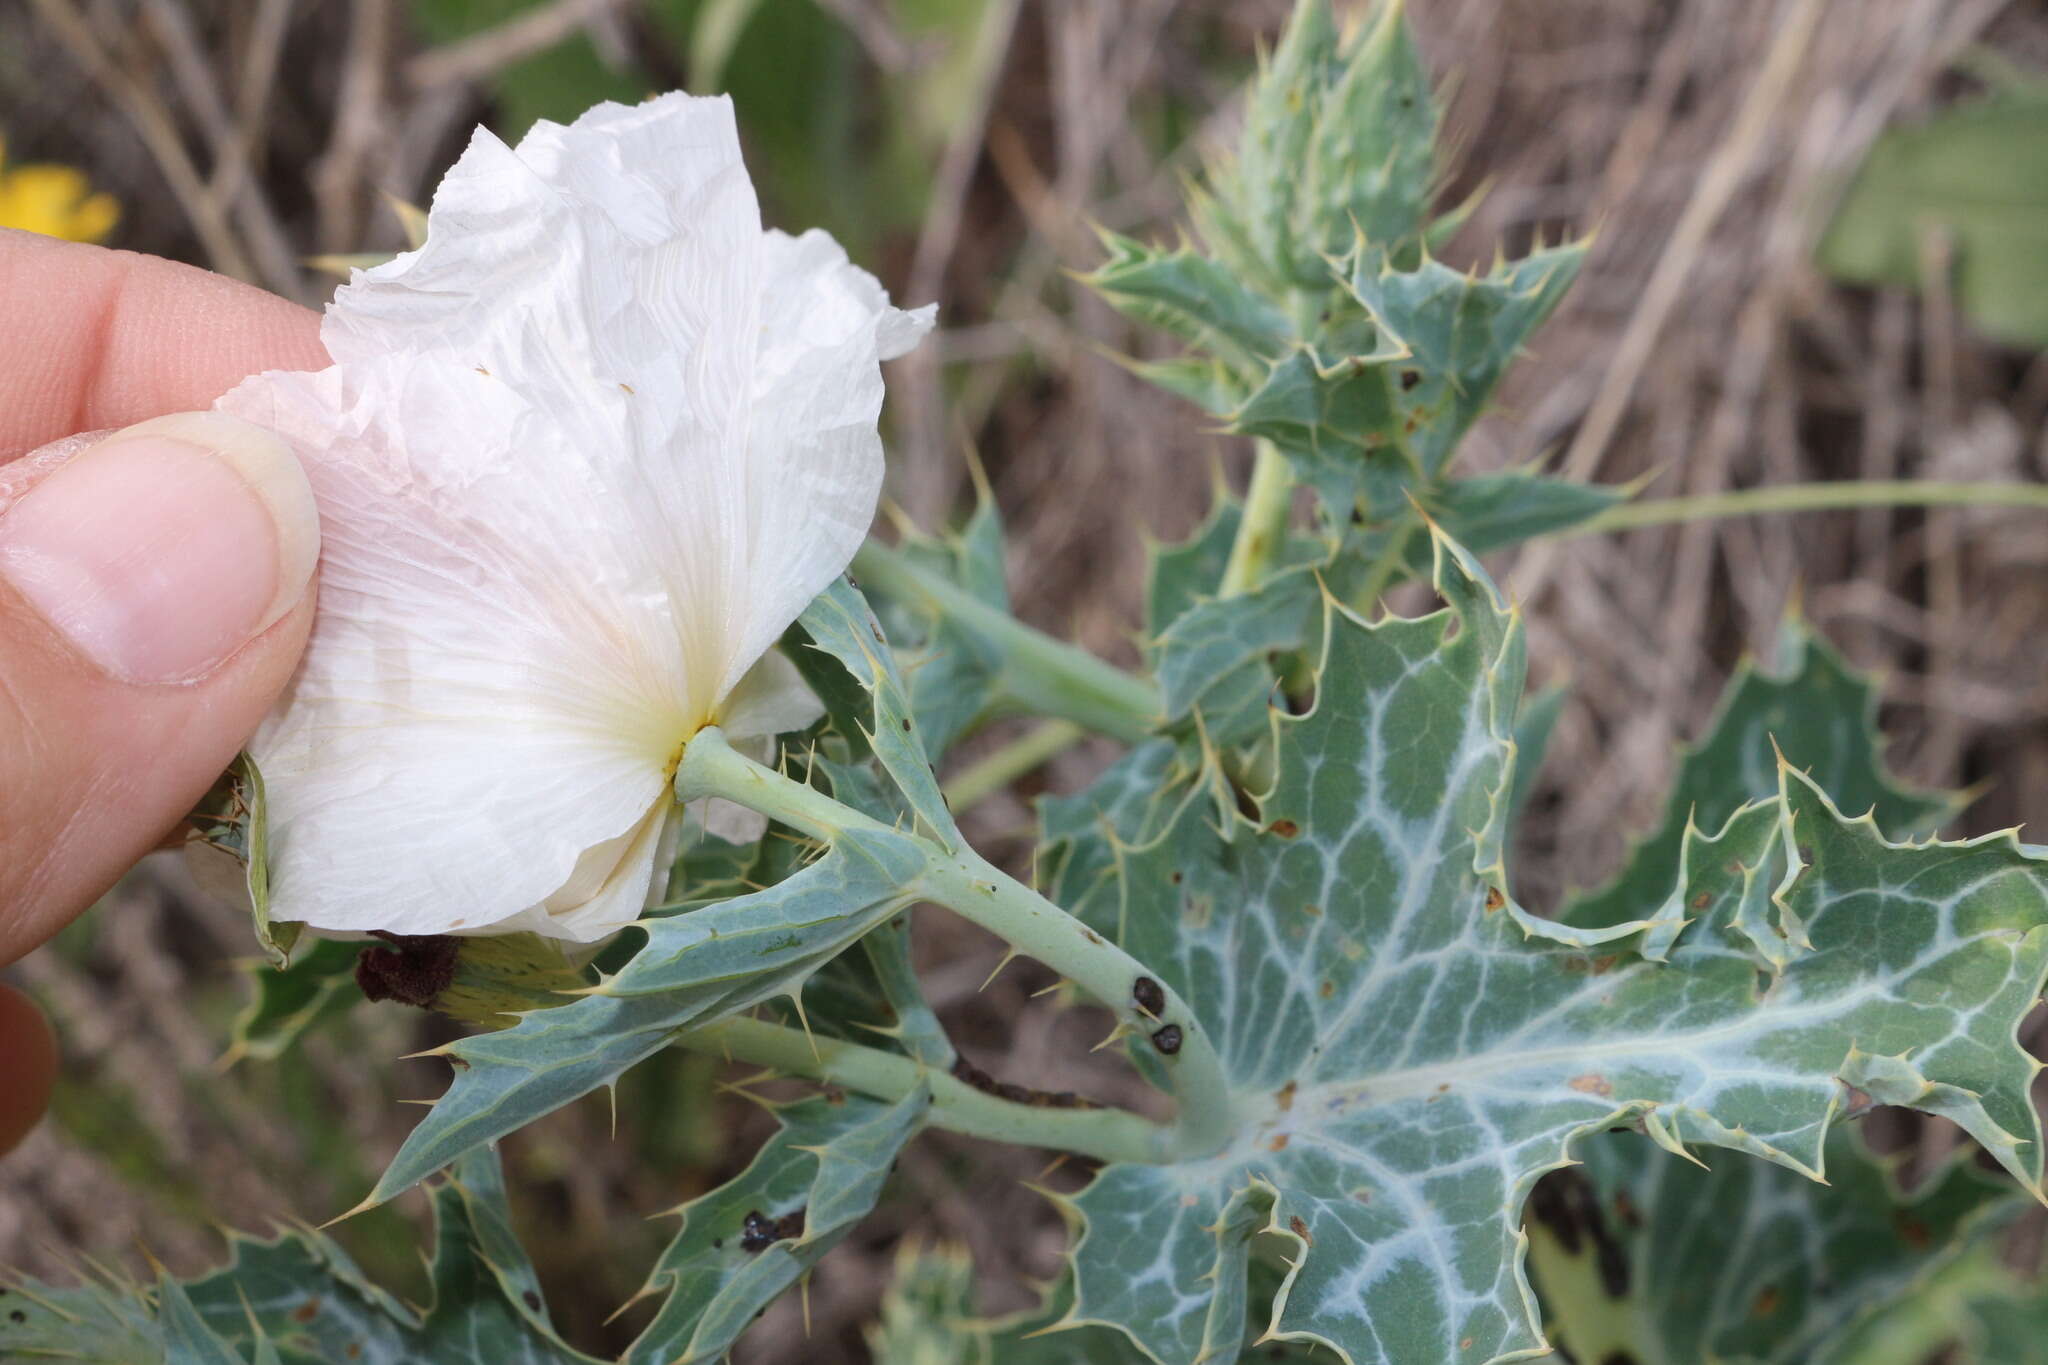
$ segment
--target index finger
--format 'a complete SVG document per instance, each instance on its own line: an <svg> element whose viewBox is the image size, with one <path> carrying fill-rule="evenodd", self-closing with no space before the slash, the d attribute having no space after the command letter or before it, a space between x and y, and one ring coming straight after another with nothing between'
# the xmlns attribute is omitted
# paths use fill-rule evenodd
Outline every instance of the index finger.
<svg viewBox="0 0 2048 1365"><path fill-rule="evenodd" d="M247 375L270 369L321 369L330 363L318 337L319 315L261 290L187 265L0 228L0 463L70 434L128 425L167 413L203 409Z"/></svg>

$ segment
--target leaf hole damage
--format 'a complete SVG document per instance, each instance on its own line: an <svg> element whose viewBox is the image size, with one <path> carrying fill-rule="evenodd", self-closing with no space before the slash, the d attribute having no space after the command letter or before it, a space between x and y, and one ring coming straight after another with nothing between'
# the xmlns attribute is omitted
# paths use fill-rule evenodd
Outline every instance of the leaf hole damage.
<svg viewBox="0 0 2048 1365"><path fill-rule="evenodd" d="M1487 886L1484 901L1484 908L1486 912L1491 913L1501 910L1506 905L1506 899L1502 891L1498 887Z"/></svg>
<svg viewBox="0 0 2048 1365"><path fill-rule="evenodd" d="M1568 1255L1577 1256L1590 1245L1603 1290L1610 1298L1619 1299L1627 1295L1632 1275L1625 1250L1609 1230L1594 1185L1576 1170L1566 1169L1549 1172L1536 1183L1527 1203L1527 1218L1551 1232Z"/></svg>
<svg viewBox="0 0 2048 1365"><path fill-rule="evenodd" d="M749 1210L744 1218L740 1248L751 1254L757 1254L780 1241L800 1239L805 1229L806 1206L800 1206L794 1210L777 1218L771 1218L757 1210Z"/></svg>

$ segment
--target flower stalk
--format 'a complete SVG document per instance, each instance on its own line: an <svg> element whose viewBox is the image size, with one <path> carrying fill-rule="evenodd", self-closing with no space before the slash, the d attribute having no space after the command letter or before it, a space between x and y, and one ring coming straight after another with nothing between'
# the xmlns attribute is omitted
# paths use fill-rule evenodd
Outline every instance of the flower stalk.
<svg viewBox="0 0 2048 1365"><path fill-rule="evenodd" d="M1137 1035L1159 1053L1180 1111L1148 1160L1173 1160L1210 1155L1228 1143L1232 1126L1231 1092L1220 1056L1191 1008L1142 962L963 845L956 849L919 836L926 863L906 894L945 906L1070 980L1116 1015L1119 1031ZM700 731L687 745L675 778L676 795L685 802L709 796L736 802L826 843L853 829L887 830L884 824L737 752L714 726ZM1060 1111L1045 1117L1046 1124L1089 1111Z"/></svg>
<svg viewBox="0 0 2048 1365"><path fill-rule="evenodd" d="M860 581L895 599L923 604L996 650L1002 658L1000 681L1003 693L1022 710L1064 720L1133 744L1149 736L1161 713L1161 702L1152 685L1107 663L1084 650L1036 630L872 538L855 554L851 568Z"/></svg>
<svg viewBox="0 0 2048 1365"><path fill-rule="evenodd" d="M951 1131L984 1139L1071 1152L1109 1162L1156 1164L1171 1160L1173 1130L1126 1110L1111 1108L1046 1108L1001 1098L908 1057L750 1017L737 1017L679 1034L676 1044L693 1051L763 1066L885 1100L899 1099L920 1084L929 1085L933 1099L928 1121Z"/></svg>

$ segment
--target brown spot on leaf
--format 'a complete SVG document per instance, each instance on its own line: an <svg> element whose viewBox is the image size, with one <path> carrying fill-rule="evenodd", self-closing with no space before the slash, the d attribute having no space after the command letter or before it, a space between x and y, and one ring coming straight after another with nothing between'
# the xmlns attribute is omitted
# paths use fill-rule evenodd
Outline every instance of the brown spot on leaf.
<svg viewBox="0 0 2048 1365"><path fill-rule="evenodd" d="M1575 1091L1604 1097L1613 1095L1613 1086L1605 1077L1596 1073L1585 1073L1571 1079L1568 1084Z"/></svg>
<svg viewBox="0 0 2048 1365"><path fill-rule="evenodd" d="M1269 832L1283 838L1292 839L1300 835L1300 827L1298 823L1290 819L1281 819L1273 822L1268 828Z"/></svg>
<svg viewBox="0 0 2048 1365"><path fill-rule="evenodd" d="M1276 1093L1275 1099L1278 1108L1282 1113L1291 1111L1298 1088L1298 1083L1290 1078Z"/></svg>
<svg viewBox="0 0 2048 1365"><path fill-rule="evenodd" d="M1782 1303L1782 1295L1778 1287L1766 1285L1758 1294L1752 1306L1752 1315L1759 1318L1768 1316L1777 1311Z"/></svg>
<svg viewBox="0 0 2048 1365"><path fill-rule="evenodd" d="M1924 1223L1918 1220L1901 1214L1897 1219L1897 1229L1901 1237L1916 1251L1924 1251L1928 1249L1932 1240L1930 1231Z"/></svg>
<svg viewBox="0 0 2048 1365"><path fill-rule="evenodd" d="M293 1322L303 1325L312 1322L322 1308L322 1299L314 1295L288 1315Z"/></svg>
<svg viewBox="0 0 2048 1365"><path fill-rule="evenodd" d="M1332 998L1336 992L1336 986L1333 980L1325 979L1320 984L1320 995L1325 999Z"/></svg>
<svg viewBox="0 0 2048 1365"><path fill-rule="evenodd" d="M1313 1238L1305 1221L1298 1215L1290 1216L1289 1225L1292 1232L1305 1243L1313 1246Z"/></svg>
<svg viewBox="0 0 2048 1365"><path fill-rule="evenodd" d="M541 1311L542 1301L538 1293L530 1288L522 1292L522 1300L531 1311L537 1312Z"/></svg>
<svg viewBox="0 0 2048 1365"><path fill-rule="evenodd" d="M1698 910L1705 910L1711 902L1711 894L1703 891L1691 901L1692 908Z"/></svg>
<svg viewBox="0 0 2048 1365"><path fill-rule="evenodd" d="M1168 1024L1151 1035L1151 1040L1156 1049L1164 1055L1176 1055L1183 1044L1183 1034L1180 1026Z"/></svg>
<svg viewBox="0 0 2048 1365"><path fill-rule="evenodd" d="M1162 985L1150 976L1138 976L1133 984L1132 997L1135 1005L1146 1014L1156 1019L1162 1015L1166 1007L1166 997Z"/></svg>
<svg viewBox="0 0 2048 1365"><path fill-rule="evenodd" d="M1643 1222L1641 1214L1627 1190L1623 1188L1616 1191L1613 1197L1614 1210L1617 1217L1624 1225L1632 1229L1639 1229Z"/></svg>
<svg viewBox="0 0 2048 1365"><path fill-rule="evenodd" d="M1290 1135L1286 1133L1280 1133L1271 1139L1267 1145L1269 1150L1277 1153L1286 1149L1290 1141Z"/></svg>

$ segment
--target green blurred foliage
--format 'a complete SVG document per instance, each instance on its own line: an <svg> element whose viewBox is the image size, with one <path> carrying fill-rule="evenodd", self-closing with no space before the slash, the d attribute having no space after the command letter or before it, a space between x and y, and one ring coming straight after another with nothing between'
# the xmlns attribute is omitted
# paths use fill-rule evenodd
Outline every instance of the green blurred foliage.
<svg viewBox="0 0 2048 1365"><path fill-rule="evenodd" d="M994 0L903 0L892 12L905 54L901 71L884 71L838 19L808 0L651 0L625 12L634 41L624 63L609 62L589 36L580 33L500 71L488 81L493 131L514 142L538 119L568 122L599 101L636 102L678 81L696 94L729 93L733 98L768 220L793 230L823 225L845 242L856 259L870 260L883 240L920 222L946 141L964 125L990 65L1002 58L1005 7ZM452 43L516 17L539 0L420 0L411 8L416 35L424 44Z"/></svg>
<svg viewBox="0 0 2048 1365"><path fill-rule="evenodd" d="M1819 262L1830 274L1852 282L1914 288L1926 283L1929 237L1946 238L1956 303L1980 330L1994 339L2029 347L2048 347L2048 92L2038 86L2013 88L1978 102L1958 106L1916 126L1894 128L1877 139L1816 250Z"/></svg>

